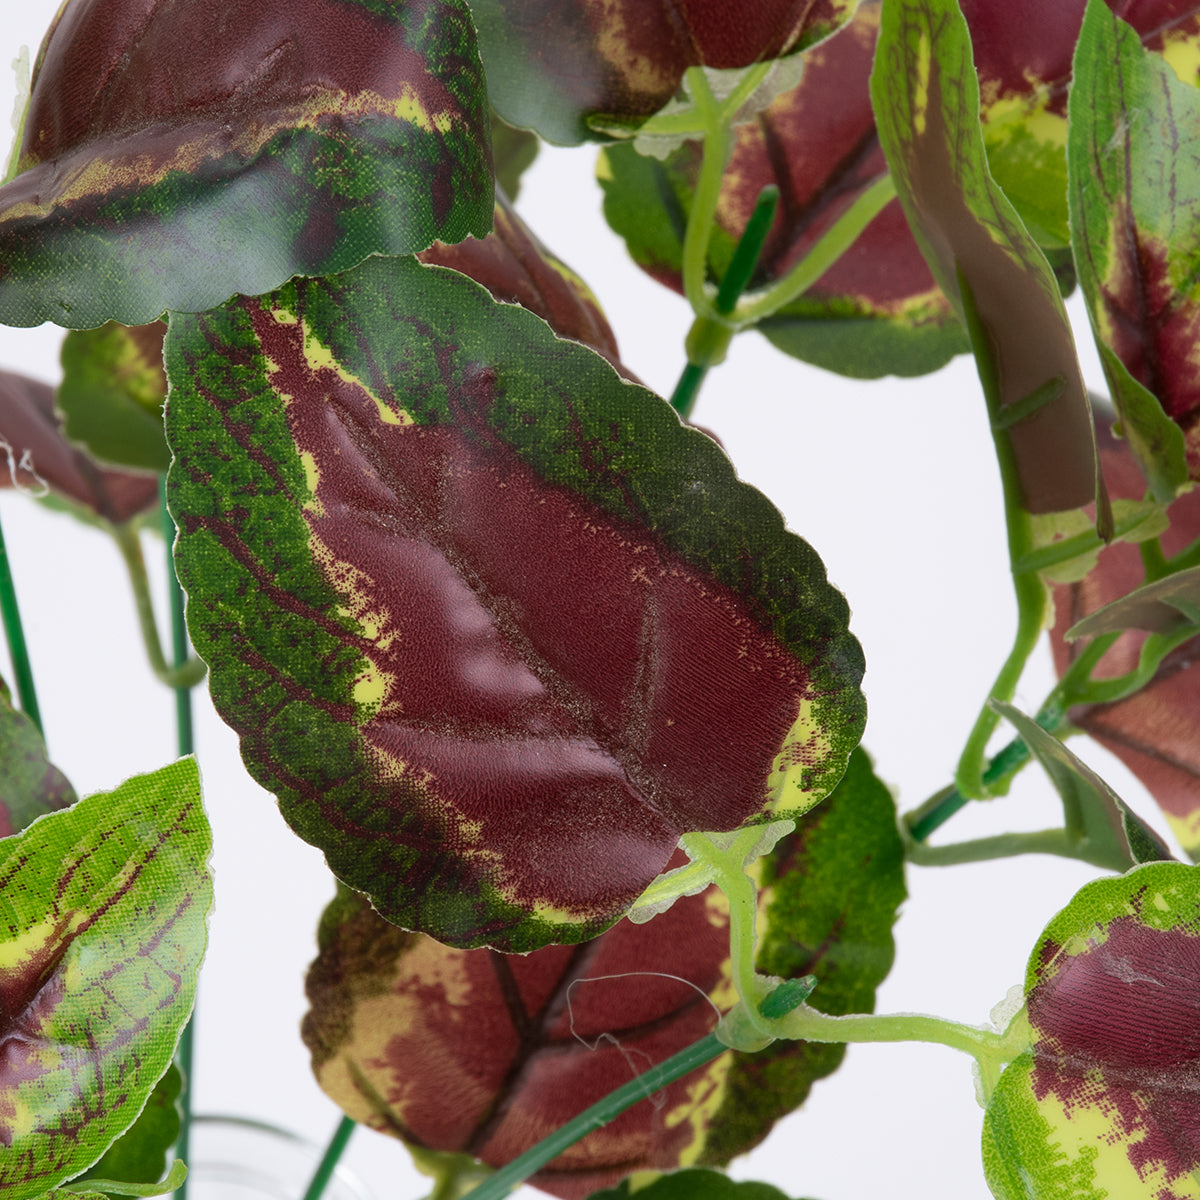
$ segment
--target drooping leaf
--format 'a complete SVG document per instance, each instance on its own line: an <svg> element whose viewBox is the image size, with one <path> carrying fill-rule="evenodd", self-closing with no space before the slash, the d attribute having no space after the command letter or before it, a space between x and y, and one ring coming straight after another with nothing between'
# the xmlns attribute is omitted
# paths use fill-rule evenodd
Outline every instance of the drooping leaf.
<svg viewBox="0 0 1200 1200"><path fill-rule="evenodd" d="M617 1187L594 1193L590 1200L633 1200L634 1195L639 1200L787 1200L785 1194L772 1185L751 1181L734 1181L722 1172L698 1168L691 1168L668 1174L634 1190L627 1179Z"/></svg>
<svg viewBox="0 0 1200 1200"><path fill-rule="evenodd" d="M1069 629L1065 636L1070 640L1129 629L1137 629L1159 633L1170 633L1189 626L1200 626L1200 568L1193 567L1140 587L1127 595L1097 609Z"/></svg>
<svg viewBox="0 0 1200 1200"><path fill-rule="evenodd" d="M992 420L1006 428L1027 511L1037 514L1081 507L1097 497L1096 455L1089 404L1064 307L1052 269L989 173L979 122L979 88L967 26L955 0L901 0L885 6L870 87L879 135L911 227L937 281L969 327L979 327L976 355L983 379L997 395Z"/></svg>
<svg viewBox="0 0 1200 1200"><path fill-rule="evenodd" d="M1191 668L1200 647L1200 639L1192 639L1165 656L1149 685L1129 697L1115 702L1076 707L1069 714L1070 720L1112 751L1137 775L1162 809L1182 847L1193 857L1200 855L1200 679ZM1081 581L1054 589L1055 622L1050 635L1056 671L1061 675L1085 648L1084 641L1068 641L1065 634L1088 614L1133 593L1145 575L1138 547L1116 542L1100 553L1097 567ZM1100 458L1108 490L1116 498L1142 496L1146 485L1127 442L1113 438L1110 422L1096 424ZM1200 536L1200 491L1191 491L1166 509L1170 525L1159 541L1167 556L1178 554ZM1134 628L1121 635L1092 675L1098 679L1122 676L1137 666L1146 633Z"/></svg>
<svg viewBox="0 0 1200 1200"><path fill-rule="evenodd" d="M484 239L469 238L451 245L439 243L417 256L425 263L455 269L486 287L497 300L516 303L544 318L558 336L579 341L600 353L622 371L615 337L593 294L573 271L541 244L503 197L497 197L493 229Z"/></svg>
<svg viewBox="0 0 1200 1200"><path fill-rule="evenodd" d="M1200 479L1200 440L1193 430L1200 418L1200 373L1191 359L1200 328L1200 240L1193 217L1200 200L1200 170L1194 163L1200 148L1200 92L1179 80L1164 60L1144 49L1136 32L1098 0L1090 0L1075 59L1075 84L1071 92L1068 159L1071 226L1080 281L1097 340L1110 350L1102 358L1128 438L1159 500L1169 501L1189 476ZM1115 370L1115 356L1131 378ZM1143 387L1150 396L1142 396L1131 384Z"/></svg>
<svg viewBox="0 0 1200 1200"><path fill-rule="evenodd" d="M804 70L799 85L778 99L752 123L739 127L717 207L717 232L710 246L709 263L713 279L722 279L763 186L779 187L781 202L750 287L759 289L777 281L806 256L820 236L888 169L877 137L867 84L878 30L879 4L866 2L838 33L803 53ZM757 326L777 347L796 357L856 378L928 373L968 348L964 332L909 233L900 204L893 200L846 253L805 294ZM635 261L659 281L681 291L683 238L700 166L699 148L693 142L661 162L638 155L629 145L606 148L599 165L608 223L624 238Z"/></svg>
<svg viewBox="0 0 1200 1200"><path fill-rule="evenodd" d="M372 260L355 271L173 322L167 341L171 501L193 641L210 665L214 704L240 736L249 770L278 796L286 819L389 919L461 946L488 944L512 950L589 937L617 918L663 868L683 831L730 828L803 812L831 789L862 729L861 650L846 630L846 603L827 583L819 559L758 492L740 483L711 438L682 426L666 402L623 380L592 350L555 338L540 317L498 302L468 278L408 260Z"/></svg>
<svg viewBox="0 0 1200 1200"><path fill-rule="evenodd" d="M372 254L405 254L488 229L492 210L486 94L466 0L409 0L399 5L364 0L265 0L249 5L232 0L197 5L123 0L71 0L59 15L39 54L16 175L0 191L0 322L27 326L46 320L84 329L113 319L132 326L155 321L166 309L204 311L236 293L264 293L297 273L317 275L346 269Z"/></svg>
<svg viewBox="0 0 1200 1200"><path fill-rule="evenodd" d="M157 1084L135 1122L75 1184L90 1180L108 1181L117 1180L132 1183L154 1183L163 1177L167 1169L167 1156L180 1135L180 1110L177 1102L181 1091L182 1079L178 1069L173 1063Z"/></svg>
<svg viewBox="0 0 1200 1200"><path fill-rule="evenodd" d="M1147 861L1169 860L1174 857L1160 837L1125 804L1101 777L1035 721L1009 704L993 701L990 705L1015 727L1031 753L1042 765L1063 802L1066 832L1081 858L1111 870L1120 871Z"/></svg>
<svg viewBox="0 0 1200 1200"><path fill-rule="evenodd" d="M515 203L518 198L523 174L536 159L541 144L536 135L524 130L517 129L493 114L491 127L493 162L497 187L509 201Z"/></svg>
<svg viewBox="0 0 1200 1200"><path fill-rule="evenodd" d="M54 388L27 377L0 370L0 450L9 457L6 464L0 462L0 486L19 486L37 496L49 489L52 494L114 524L130 519L158 502L157 481L151 476L103 469L84 452L70 445L61 430L54 409Z"/></svg>
<svg viewBox="0 0 1200 1200"><path fill-rule="evenodd" d="M1025 987L1032 1046L1004 1071L987 1109L982 1147L988 1182L998 1200L1112 1200L1158 1200L1196 1196L1200 1164L1200 1108L1196 1103L1196 1073L1200 1055L1200 868L1176 863L1153 863L1085 886L1047 926L1030 958Z"/></svg>
<svg viewBox="0 0 1200 1200"><path fill-rule="evenodd" d="M64 775L48 761L44 741L36 726L30 718L13 707L6 685L0 700L0 839L21 831L40 815L69 807L77 800L74 790Z"/></svg>
<svg viewBox="0 0 1200 1200"><path fill-rule="evenodd" d="M463 1153L500 1166L617 1086L700 1038L716 1025L710 1001L725 1010L735 999L730 981L727 903L712 890L681 899L647 924L620 923L593 941L573 948L551 946L520 957L487 950L454 950L387 924L360 898L344 890L326 912L307 986L312 1007L302 1027L321 1086L355 1119L430 1151ZM868 1011L892 960L891 928L904 893L902 855L890 793L874 776L865 753L856 750L844 780L826 802L800 820L797 832L761 860L760 970L774 974L815 973L821 979L811 1003L827 1012ZM813 1081L834 1071L845 1048L783 1041L756 1055L728 1052L586 1138L534 1178L538 1186L572 1200L639 1170L722 1163L761 1140L779 1117L802 1103Z"/></svg>
<svg viewBox="0 0 1200 1200"><path fill-rule="evenodd" d="M13 1200L37 1196L80 1173L133 1124L168 1065L193 1003L197 970L204 953L211 886L206 864L212 838L200 802L198 774L193 760L185 760L130 780L111 793L94 795L61 812L46 815L23 832L0 842L0 1093L0 1190Z"/></svg>
<svg viewBox="0 0 1200 1200"><path fill-rule="evenodd" d="M63 416L63 432L70 441L83 444L98 461L154 472L164 472L170 460L163 429L162 410L166 393L166 380L162 362L162 343L167 328L164 322L130 328L113 322L92 330L73 330L65 336L62 351L64 376L57 395L58 407Z"/></svg>
<svg viewBox="0 0 1200 1200"><path fill-rule="evenodd" d="M730 70L793 53L829 35L852 15L857 0L760 0L752 6L734 9L722 0L587 0L567 5L548 0L471 0L492 101L503 119L520 128L534 129L549 142L573 146L593 136L586 119L591 115L637 121L658 111L677 93L685 70L696 65Z"/></svg>

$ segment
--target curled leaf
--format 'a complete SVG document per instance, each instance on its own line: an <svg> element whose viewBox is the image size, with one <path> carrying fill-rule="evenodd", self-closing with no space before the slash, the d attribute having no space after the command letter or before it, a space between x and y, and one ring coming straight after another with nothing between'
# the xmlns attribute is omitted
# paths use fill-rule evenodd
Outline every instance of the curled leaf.
<svg viewBox="0 0 1200 1200"><path fill-rule="evenodd" d="M371 254L405 254L488 229L492 210L486 95L466 0L413 0L389 6L365 0L266 0L250 5L234 0L192 5L156 0L70 0L60 12L39 53L15 176L0 189L0 322L29 326L45 320L85 329L113 319L132 326L154 321L166 310L205 310L237 293L262 294L297 273L317 275L346 269Z"/></svg>

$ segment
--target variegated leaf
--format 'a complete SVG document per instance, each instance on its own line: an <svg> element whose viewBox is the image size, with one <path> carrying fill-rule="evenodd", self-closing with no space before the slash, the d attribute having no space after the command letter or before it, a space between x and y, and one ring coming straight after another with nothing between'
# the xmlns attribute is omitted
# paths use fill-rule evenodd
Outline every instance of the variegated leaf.
<svg viewBox="0 0 1200 1200"><path fill-rule="evenodd" d="M152 322L168 309L200 312L234 295L264 293L297 273L316 275L342 270L373 254L406 254L490 228L492 201L486 95L467 0L267 0L177 4L163 0L68 0L39 52L15 176L0 189L0 321L19 326L50 320L77 329L114 319L130 326Z"/></svg>
<svg viewBox="0 0 1200 1200"><path fill-rule="evenodd" d="M374 260L338 278L305 282L195 318L173 317L168 337L170 490L193 643L210 664L215 705L242 737L243 757L298 832L324 850L332 868L391 920L461 946L488 944L517 950L591 936L618 917L664 867L682 831L726 829L805 811L832 788L862 730L861 651L846 629L846 603L827 583L818 558L759 493L740 483L711 438L683 427L666 403L622 379L593 351L555 337L539 317L493 299L469 278L408 260Z"/></svg>

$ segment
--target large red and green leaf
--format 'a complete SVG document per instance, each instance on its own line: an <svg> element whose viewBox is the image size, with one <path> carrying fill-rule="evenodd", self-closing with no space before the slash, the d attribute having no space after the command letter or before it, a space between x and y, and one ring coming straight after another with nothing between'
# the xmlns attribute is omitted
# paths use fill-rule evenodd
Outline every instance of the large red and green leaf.
<svg viewBox="0 0 1200 1200"><path fill-rule="evenodd" d="M889 170L877 137L867 84L878 30L879 5L867 2L836 35L805 52L801 82L738 130L717 206L717 230L708 252L712 277L722 279L762 187L779 187L780 205L749 286L753 289L775 283L806 256L820 236ZM908 231L901 205L894 200L874 219L855 243L806 293L757 326L780 350L851 377L924 374L969 348L961 327ZM700 165L699 145L690 142L663 161L639 155L629 144L605 149L600 165L607 221L625 239L634 260L662 283L681 291L683 238Z"/></svg>
<svg viewBox="0 0 1200 1200"><path fill-rule="evenodd" d="M740 483L717 446L587 348L556 338L542 320L455 273L401 259L372 261L340 277L304 282L197 317L173 317L168 337L170 492L193 641L212 669L212 695L255 777L277 794L288 822L389 919L454 944L522 949L591 936L619 917L664 867L683 831L727 829L805 811L834 786L862 730L861 649L847 630L847 609L816 556L757 491Z"/></svg>
<svg viewBox="0 0 1200 1200"><path fill-rule="evenodd" d="M724 0L584 0L569 5L546 0L472 0L491 98L502 118L516 126L535 130L550 142L575 145L591 136L588 117L614 117L627 122L651 116L677 94L685 71L694 65L730 70L793 53L829 35L851 16L858 0L759 0L753 5L732 7Z"/></svg>
<svg viewBox="0 0 1200 1200"><path fill-rule="evenodd" d="M933 274L970 330L985 387L993 396L993 425L1005 428L1026 510L1036 514L1079 508L1095 498L1099 484L1091 416L1069 324L1053 270L990 174L979 123L979 89L968 28L955 0L900 0L885 5L870 89L879 133L906 216Z"/></svg>
<svg viewBox="0 0 1200 1200"><path fill-rule="evenodd" d="M1155 863L1136 868L1124 876L1090 883L1048 924L1030 958L1025 987L1031 1046L1005 1070L987 1108L982 1151L989 1184L998 1200L1104 1200L1185 1200L1200 1196L1200 1107L1196 1102L1196 1073L1200 1058L1200 868L1174 863Z"/></svg>
<svg viewBox="0 0 1200 1200"><path fill-rule="evenodd" d="M43 817L21 833L0 842L0 1190L13 1200L38 1196L89 1167L135 1121L168 1065L193 1004L197 971L204 952L212 888L206 865L212 838L200 802L198 771L193 760L184 760Z"/></svg>
<svg viewBox="0 0 1200 1200"><path fill-rule="evenodd" d="M488 230L492 211L486 95L467 0L412 0L390 5L372 0L271 0L178 4L160 0L70 0L61 11L38 56L15 177L0 189L0 322L26 326L49 320L78 329L114 319L131 326L151 322L167 309L200 311L239 293L264 293L297 273L317 275L346 269L372 254L405 254Z"/></svg>
<svg viewBox="0 0 1200 1200"><path fill-rule="evenodd" d="M8 460L0 465L0 487L15 486L39 496L48 492L77 511L114 523L127 521L158 502L157 482L153 476L104 469L83 451L72 445L64 434L55 411L55 391L50 386L22 375L0 371L0 450Z"/></svg>
<svg viewBox="0 0 1200 1200"><path fill-rule="evenodd" d="M1077 707L1070 712L1070 720L1118 756L1143 782L1163 811L1181 845L1193 857L1200 856L1200 682L1193 667L1200 640L1192 639L1168 654L1149 683L1133 695L1114 702ZM1086 641L1066 641L1066 632L1085 616L1132 593L1144 579L1143 561L1138 547L1118 541L1102 551L1096 567L1081 581L1054 589L1055 623L1050 635L1056 669L1061 675L1086 647ZM1116 500L1140 498L1146 486L1128 442L1114 438L1109 421L1097 425L1100 459L1108 490ZM1159 540L1163 551L1169 557L1180 553L1200 537L1200 491L1191 491L1168 508L1169 527ZM1122 634L1092 673L1095 679L1123 676L1137 666L1147 632L1135 626Z"/></svg>
<svg viewBox="0 0 1200 1200"><path fill-rule="evenodd" d="M307 986L312 1008L302 1027L321 1085L352 1117L420 1149L465 1154L495 1167L507 1162L614 1088L704 1036L733 1001L726 901L712 890L683 899L645 925L622 922L594 941L575 947L548 947L521 958L484 950L453 950L383 922L363 899L344 892L325 914ZM838 789L757 867L762 888L758 969L777 976L818 975L812 1005L829 1013L868 1011L892 960L892 923L904 895L903 858L891 796L859 750ZM801 1104L814 1081L837 1069L845 1047L784 1041L754 1055L728 1052L587 1137L534 1178L539 1187L574 1200L635 1171L727 1162L757 1143L780 1116Z"/></svg>
<svg viewBox="0 0 1200 1200"><path fill-rule="evenodd" d="M26 715L13 707L8 687L0 680L0 838L6 838L20 831L41 815L67 808L75 802L76 795L69 781L47 758L44 741L34 722Z"/></svg>
<svg viewBox="0 0 1200 1200"><path fill-rule="evenodd" d="M1179 80L1165 61L1143 48L1137 33L1096 0L1088 4L1075 61L1075 82L1071 92L1068 155L1071 221L1078 274L1115 402L1134 451L1159 500L1170 501L1189 476L1200 479L1200 373L1194 349L1200 333L1200 240L1194 216L1200 201L1200 172L1194 163L1200 150L1200 92Z"/></svg>

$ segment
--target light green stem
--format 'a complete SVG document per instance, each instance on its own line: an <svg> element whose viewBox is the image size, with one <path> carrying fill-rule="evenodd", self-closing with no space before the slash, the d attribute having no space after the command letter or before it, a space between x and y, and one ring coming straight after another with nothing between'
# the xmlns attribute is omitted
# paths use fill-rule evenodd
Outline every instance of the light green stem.
<svg viewBox="0 0 1200 1200"><path fill-rule="evenodd" d="M764 292L746 297L732 315L739 327L754 324L773 314L804 293L828 271L856 241L870 223L896 194L893 180L889 173L878 180L859 196L794 267L780 280Z"/></svg>
<svg viewBox="0 0 1200 1200"><path fill-rule="evenodd" d="M684 238L682 270L685 296L697 316L714 317L715 311L706 289L708 249L716 221L716 212L724 169L732 143L732 134L727 124L722 123L721 112L701 68L693 67L687 70L685 84L705 128L702 161Z"/></svg>
<svg viewBox="0 0 1200 1200"><path fill-rule="evenodd" d="M160 639L140 538L132 521L107 527L121 552L134 595L141 636L148 661L157 678L169 688L192 688L203 680L206 669L204 663L196 657L186 661L179 667L172 667L166 662Z"/></svg>
<svg viewBox="0 0 1200 1200"><path fill-rule="evenodd" d="M910 838L906 840L906 858L920 866L950 866L1036 853L1054 855L1078 860L1106 869L1111 867L1110 859L1089 851L1088 841L1071 837L1065 827L1037 831L1009 833L934 847Z"/></svg>

